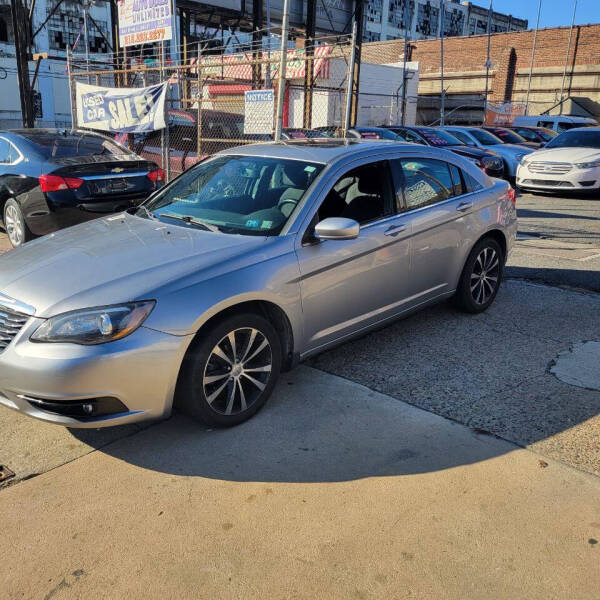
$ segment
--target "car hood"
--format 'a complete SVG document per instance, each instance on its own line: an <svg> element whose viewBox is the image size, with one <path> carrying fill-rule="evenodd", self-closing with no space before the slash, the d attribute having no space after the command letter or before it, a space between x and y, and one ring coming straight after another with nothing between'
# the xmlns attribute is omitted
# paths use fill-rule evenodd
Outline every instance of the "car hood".
<svg viewBox="0 0 600 600"><path fill-rule="evenodd" d="M510 144L498 144L490 147L493 151L503 156L515 156L521 154L529 154L535 151L532 147L525 147L520 145Z"/></svg>
<svg viewBox="0 0 600 600"><path fill-rule="evenodd" d="M86 307L114 304L132 300L153 298L153 291L190 273L215 268L223 270L234 268L235 257L250 253L253 248L262 248L269 238L258 236L230 235L165 224L159 221L123 214L118 214L69 228L28 243L0 257L0 293L34 307L36 316L48 317L59 313Z"/></svg>
<svg viewBox="0 0 600 600"><path fill-rule="evenodd" d="M546 161L565 162L574 163L589 162L600 159L600 150L596 149L579 147L580 148L560 148L539 150L530 157L535 160Z"/></svg>

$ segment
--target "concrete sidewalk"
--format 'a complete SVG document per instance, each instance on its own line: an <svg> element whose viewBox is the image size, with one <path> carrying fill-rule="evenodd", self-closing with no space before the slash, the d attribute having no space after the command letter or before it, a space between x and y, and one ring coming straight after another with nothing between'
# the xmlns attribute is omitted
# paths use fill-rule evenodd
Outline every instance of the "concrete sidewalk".
<svg viewBox="0 0 600 600"><path fill-rule="evenodd" d="M510 599L593 598L600 588L600 479L492 437L474 434L470 429L343 379L304 367L282 380L272 402L255 419L235 429L211 432L180 416L126 438L34 478L1 491L0 576L2 598L74 599L328 598Z"/></svg>

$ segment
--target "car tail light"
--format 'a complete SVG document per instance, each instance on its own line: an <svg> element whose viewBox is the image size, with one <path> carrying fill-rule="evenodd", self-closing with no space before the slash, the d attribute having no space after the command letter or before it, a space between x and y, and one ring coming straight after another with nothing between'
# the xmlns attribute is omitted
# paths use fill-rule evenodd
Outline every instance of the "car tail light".
<svg viewBox="0 0 600 600"><path fill-rule="evenodd" d="M508 196L512 203L512 204L516 206L516 191L511 186L508 191Z"/></svg>
<svg viewBox="0 0 600 600"><path fill-rule="evenodd" d="M165 173L161 167L149 172L147 176L152 182L157 183L164 183L165 179Z"/></svg>
<svg viewBox="0 0 600 600"><path fill-rule="evenodd" d="M83 179L71 177L63 177L50 174L38 176L40 187L43 192L47 192L60 191L70 189L77 189L84 183Z"/></svg>

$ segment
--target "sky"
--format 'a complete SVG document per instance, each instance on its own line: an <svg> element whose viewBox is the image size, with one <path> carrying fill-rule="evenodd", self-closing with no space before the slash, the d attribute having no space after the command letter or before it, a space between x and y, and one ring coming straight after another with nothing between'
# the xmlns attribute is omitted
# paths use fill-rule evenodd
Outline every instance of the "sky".
<svg viewBox="0 0 600 600"><path fill-rule="evenodd" d="M542 0L542 5L540 17L540 27L570 26L571 22L574 0ZM538 0L493 0L493 7L495 11L506 13L529 20L529 26L534 29L537 16ZM600 0L578 0L575 24L600 23ZM473 0L473 3L484 7L488 6L488 0Z"/></svg>

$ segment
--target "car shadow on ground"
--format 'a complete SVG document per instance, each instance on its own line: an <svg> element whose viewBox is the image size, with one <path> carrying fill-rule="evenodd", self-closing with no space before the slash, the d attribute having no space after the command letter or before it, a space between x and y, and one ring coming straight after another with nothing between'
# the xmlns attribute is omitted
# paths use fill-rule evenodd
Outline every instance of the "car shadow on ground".
<svg viewBox="0 0 600 600"><path fill-rule="evenodd" d="M332 377L315 369L302 367L284 376L264 410L248 422L231 429L211 430L176 412L169 420L102 448L105 453L139 467L173 475L194 476L233 481L309 483L347 481L370 477L407 475L436 471L487 460L514 450L508 442L467 430L458 433L459 425L401 403L341 378ZM74 429L70 432L80 440L93 445L97 431Z"/></svg>
<svg viewBox="0 0 600 600"><path fill-rule="evenodd" d="M302 482L344 481L368 477L433 472L490 459L515 449L506 439L523 446L555 438L600 414L600 392L581 389L559 381L549 370L558 354L585 339L600 339L599 297L509 280L503 288L496 304L485 314L470 316L458 313L446 304L438 305L316 357L311 363L283 376L266 408L249 422L229 430L209 430L180 415L140 433L101 448L103 452L137 466L166 473L239 481ZM95 447L96 431L71 430L73 436ZM576 463L567 444L565 461ZM565 317L565 301L571 309Z"/></svg>

